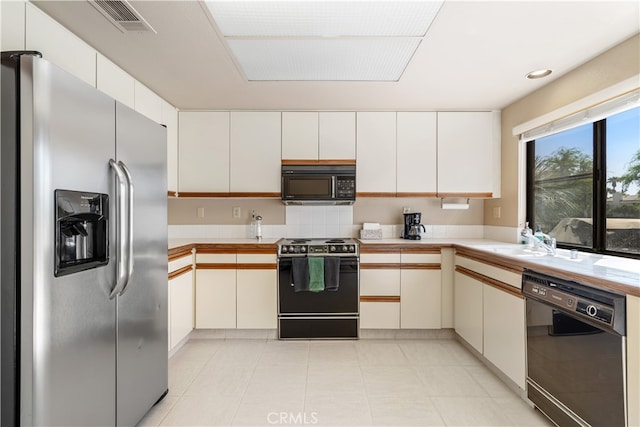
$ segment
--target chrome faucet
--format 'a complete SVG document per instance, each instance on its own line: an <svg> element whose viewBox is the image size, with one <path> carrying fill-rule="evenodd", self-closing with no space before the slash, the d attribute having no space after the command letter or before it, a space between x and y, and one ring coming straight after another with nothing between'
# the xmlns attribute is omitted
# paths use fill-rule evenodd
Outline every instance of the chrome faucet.
<svg viewBox="0 0 640 427"><path fill-rule="evenodd" d="M556 238L552 237L547 234L543 234L543 239L541 240L537 237L528 233L525 237L526 237L529 243L541 248L545 250L547 255L556 256L556 242L557 244Z"/></svg>

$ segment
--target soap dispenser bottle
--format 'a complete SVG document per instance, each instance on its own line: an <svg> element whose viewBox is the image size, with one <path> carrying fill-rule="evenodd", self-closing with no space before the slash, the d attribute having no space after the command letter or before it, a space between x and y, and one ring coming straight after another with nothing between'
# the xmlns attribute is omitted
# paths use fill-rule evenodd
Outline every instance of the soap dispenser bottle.
<svg viewBox="0 0 640 427"><path fill-rule="evenodd" d="M525 227L522 229L521 234L520 243L523 244L530 244L529 238L533 235L533 231L532 230L529 226L529 222L525 222Z"/></svg>
<svg viewBox="0 0 640 427"><path fill-rule="evenodd" d="M538 240L543 241L544 239L544 235L539 224L538 226L537 224L536 229L534 235Z"/></svg>

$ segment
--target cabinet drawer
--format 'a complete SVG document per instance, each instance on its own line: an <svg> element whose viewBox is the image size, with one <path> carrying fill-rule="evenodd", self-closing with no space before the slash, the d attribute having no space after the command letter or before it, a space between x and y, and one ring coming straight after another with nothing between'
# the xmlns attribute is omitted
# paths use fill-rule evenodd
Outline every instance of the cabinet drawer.
<svg viewBox="0 0 640 427"><path fill-rule="evenodd" d="M222 253L218 254L202 253L196 253L196 264L205 263L231 263L236 264L236 253Z"/></svg>
<svg viewBox="0 0 640 427"><path fill-rule="evenodd" d="M468 258L464 256L456 255L455 260L455 264L484 275L505 283L518 289L521 289L521 284L522 278L521 274L513 272L494 266Z"/></svg>
<svg viewBox="0 0 640 427"><path fill-rule="evenodd" d="M193 261L193 257L190 253L189 255L173 260L168 263L168 272L171 273L181 269L181 268L192 265Z"/></svg>
<svg viewBox="0 0 640 427"><path fill-rule="evenodd" d="M397 253L368 253L360 255L360 264L373 263L400 263L400 252Z"/></svg>
<svg viewBox="0 0 640 427"><path fill-rule="evenodd" d="M440 264L441 260L441 256L440 253L435 254L435 253L430 254L424 253L425 254L411 253L402 253L400 258L402 263L421 263L436 264Z"/></svg>
<svg viewBox="0 0 640 427"><path fill-rule="evenodd" d="M360 295L381 296L400 296L400 269L376 269L374 270L360 270Z"/></svg>
<svg viewBox="0 0 640 427"><path fill-rule="evenodd" d="M244 254L240 253L242 254L237 254L237 263L241 264L242 263L254 263L258 264L263 263L271 263L275 264L277 261L277 257L275 253L271 254Z"/></svg>

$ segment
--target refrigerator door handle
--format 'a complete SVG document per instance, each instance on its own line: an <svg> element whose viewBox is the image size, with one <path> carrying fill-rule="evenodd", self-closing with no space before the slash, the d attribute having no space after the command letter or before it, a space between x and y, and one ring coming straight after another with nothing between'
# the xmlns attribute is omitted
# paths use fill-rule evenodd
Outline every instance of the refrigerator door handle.
<svg viewBox="0 0 640 427"><path fill-rule="evenodd" d="M121 290L118 295L123 295L128 287L134 268L133 243L133 231L134 209L134 189L133 178L127 166L121 160L117 163L123 171L127 182L127 232L126 241L127 245L126 264L126 279Z"/></svg>
<svg viewBox="0 0 640 427"><path fill-rule="evenodd" d="M111 158L108 163L115 173L117 178L116 197L116 207L117 211L116 220L116 228L117 240L116 251L117 267L116 282L108 298L113 299L120 293L125 285L127 280L126 245L128 236L126 219L127 217L127 205L126 201L127 187L126 183L127 177L119 164Z"/></svg>

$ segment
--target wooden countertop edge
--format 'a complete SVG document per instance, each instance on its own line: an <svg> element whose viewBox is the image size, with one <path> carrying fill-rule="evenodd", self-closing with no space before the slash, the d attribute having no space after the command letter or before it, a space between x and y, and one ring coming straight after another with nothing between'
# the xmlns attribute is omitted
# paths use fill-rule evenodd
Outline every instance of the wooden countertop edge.
<svg viewBox="0 0 640 427"><path fill-rule="evenodd" d="M360 254L375 253L390 253L399 252L415 254L436 254L443 248L453 248L455 244L447 244L435 243L431 244L417 243L370 243L370 241L364 244L358 239L357 240L361 243L360 248Z"/></svg>
<svg viewBox="0 0 640 427"><path fill-rule="evenodd" d="M171 272L168 273L168 280L171 280L177 277L187 273L193 270L193 266L192 265L188 265L181 268L175 271Z"/></svg>

